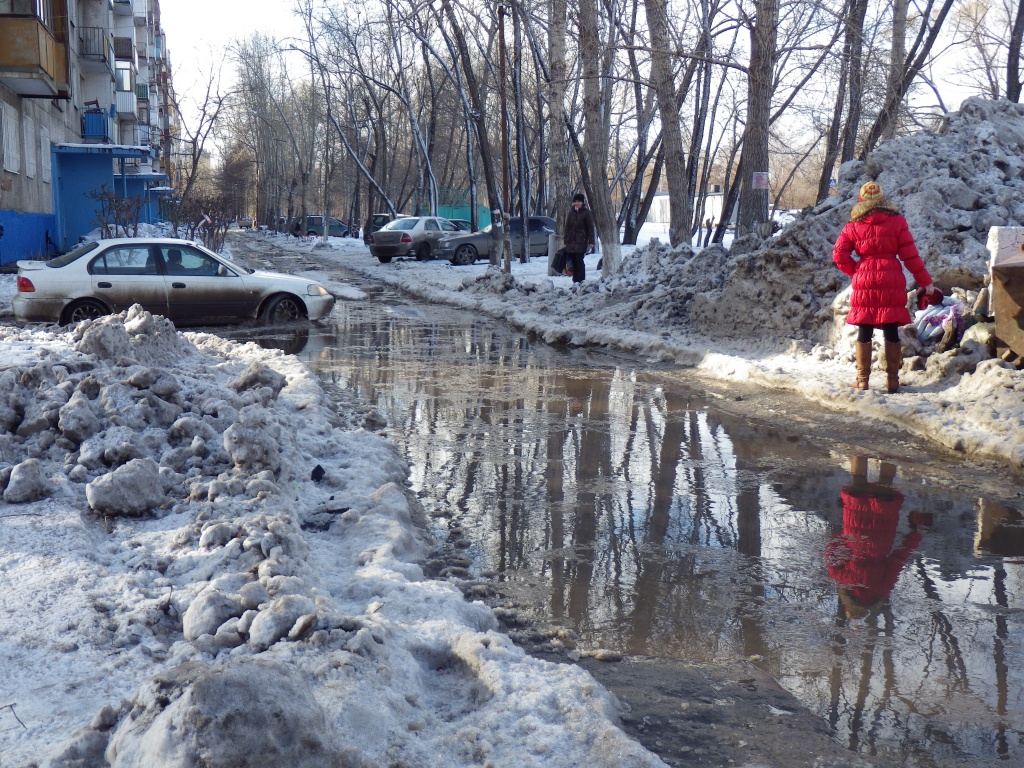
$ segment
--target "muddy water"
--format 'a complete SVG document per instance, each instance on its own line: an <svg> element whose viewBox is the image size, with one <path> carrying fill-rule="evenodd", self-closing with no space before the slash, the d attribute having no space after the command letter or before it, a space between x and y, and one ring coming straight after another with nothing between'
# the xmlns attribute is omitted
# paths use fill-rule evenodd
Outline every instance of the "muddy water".
<svg viewBox="0 0 1024 768"><path fill-rule="evenodd" d="M276 340L309 362L326 383L355 389L388 419L388 436L403 447L412 466L412 484L442 537L461 538L475 571L518 591L537 616L575 632L580 646L702 663L751 659L828 723L837 742L866 756L912 766L1024 765L1024 525L1019 480L959 464L903 440L897 432L875 432L806 407L736 390L706 391L676 372L632 358L549 346L461 311L413 304L395 295L379 294L364 303L340 302L328 325Z"/></svg>

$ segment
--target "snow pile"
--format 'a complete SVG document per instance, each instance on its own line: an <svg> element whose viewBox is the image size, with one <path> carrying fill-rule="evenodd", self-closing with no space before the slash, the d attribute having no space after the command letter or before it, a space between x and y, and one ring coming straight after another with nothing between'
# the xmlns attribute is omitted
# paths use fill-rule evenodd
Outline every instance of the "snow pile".
<svg viewBox="0 0 1024 768"><path fill-rule="evenodd" d="M947 295L955 294L968 311L974 308L988 271L987 237L992 226L1024 226L1024 105L971 98L936 131L900 138L880 145L866 162L852 161L841 166L836 194L815 208L805 211L773 239L750 235L733 240L728 251L718 245L696 250L684 244L674 249L656 239L626 255L612 279L598 283L591 263L590 280L581 287L566 290L575 297L573 315L600 313L602 321L620 328L657 334L672 333L744 342L756 341L762 350L786 348L793 339L831 346L844 357L850 354L849 330L844 327L850 281L832 264L831 251L864 182L875 178L905 215L923 258L935 282ZM525 290L525 281L490 275L465 280L463 290L476 296L486 292L509 299L519 290L518 304L542 314L560 310L543 291Z"/></svg>
<svg viewBox="0 0 1024 768"><path fill-rule="evenodd" d="M3 529L0 660L8 671L0 717L0 752L5 766L227 766L540 765L655 766L662 764L615 727L615 702L584 671L531 659L498 632L493 613L446 582L426 580L419 564L431 551L418 506L405 490L408 468L395 445L365 429L345 430L314 376L294 358L204 334L179 335L168 321L133 308L126 313L83 323L69 333L0 328L5 353L0 375L0 525Z"/></svg>
<svg viewBox="0 0 1024 768"><path fill-rule="evenodd" d="M951 113L936 132L923 132L881 144L865 161L848 161L840 170L836 194L809 212L774 239L762 243L757 237L740 238L732 247L734 259L726 268L727 282L722 291L695 299L691 311L694 330L702 333L747 336L756 332L782 339L793 337L828 343L836 341L845 313L833 318L831 302L848 281L831 263L831 250L864 182L876 179L906 217L924 261L936 284L948 294L953 288L977 292L983 285L988 269L987 237L991 226L1024 226L1024 104L973 98L965 101L958 113Z"/></svg>

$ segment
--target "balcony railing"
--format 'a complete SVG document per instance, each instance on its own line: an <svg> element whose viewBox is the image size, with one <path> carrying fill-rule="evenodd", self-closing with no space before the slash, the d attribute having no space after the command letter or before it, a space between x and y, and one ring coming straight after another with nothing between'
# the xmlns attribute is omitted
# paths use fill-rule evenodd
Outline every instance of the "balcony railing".
<svg viewBox="0 0 1024 768"><path fill-rule="evenodd" d="M120 118L136 117L137 107L137 99L134 91L119 91L115 91L115 96L116 112Z"/></svg>
<svg viewBox="0 0 1024 768"><path fill-rule="evenodd" d="M82 138L86 141L96 141L110 143L113 139L113 122L106 111L99 110L83 111L82 118Z"/></svg>
<svg viewBox="0 0 1024 768"><path fill-rule="evenodd" d="M79 27L79 34L80 43L78 52L84 59L101 63L105 65L107 69L113 71L114 53L113 45L107 30L100 27Z"/></svg>
<svg viewBox="0 0 1024 768"><path fill-rule="evenodd" d="M135 47L133 39L128 37L114 37L114 45L115 57L119 60L135 61Z"/></svg>

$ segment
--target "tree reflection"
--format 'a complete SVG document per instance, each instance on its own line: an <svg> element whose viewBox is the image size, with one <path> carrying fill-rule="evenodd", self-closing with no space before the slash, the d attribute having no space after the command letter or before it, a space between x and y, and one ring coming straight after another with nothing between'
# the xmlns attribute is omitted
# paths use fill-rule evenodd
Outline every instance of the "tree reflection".
<svg viewBox="0 0 1024 768"><path fill-rule="evenodd" d="M888 460L871 482L856 457L850 481L840 462L803 438L799 426L754 423L715 406L694 391L574 352L534 344L524 335L454 317L388 312L366 304L335 309L340 324L333 338L309 340L308 359L323 378L358 392L389 418L388 436L402 445L412 465L411 486L434 512L471 539L476 570L530 583L539 616L581 632L583 645L697 661L730 661L757 655L765 669L831 725L837 738L852 749L919 766L1022 759L1024 651L1016 639L1024 628L1021 517L1016 511L924 483L896 485L896 465Z"/></svg>

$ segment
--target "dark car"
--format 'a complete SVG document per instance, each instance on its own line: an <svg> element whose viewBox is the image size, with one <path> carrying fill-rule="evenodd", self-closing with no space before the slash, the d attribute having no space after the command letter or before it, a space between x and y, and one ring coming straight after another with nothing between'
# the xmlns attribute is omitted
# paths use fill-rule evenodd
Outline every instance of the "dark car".
<svg viewBox="0 0 1024 768"><path fill-rule="evenodd" d="M374 213L369 216L363 230L363 240L365 244L369 245L372 234L378 231L387 224L397 218L389 213Z"/></svg>
<svg viewBox="0 0 1024 768"><path fill-rule="evenodd" d="M323 215L307 215L304 233L308 236L322 236L324 232L324 227L323 223L324 219ZM331 217L330 220L328 235L334 237L344 237L349 235L349 226L335 217Z"/></svg>
<svg viewBox="0 0 1024 768"><path fill-rule="evenodd" d="M446 258L456 265L470 265L480 258L489 258L492 241L492 224L475 233L461 233L443 238L439 245L441 258ZM530 256L547 255L549 237L555 230L556 223L553 218L542 216L530 216L528 220L528 247ZM519 255L522 245L522 229L520 217L510 217L509 222L509 230L513 255Z"/></svg>

